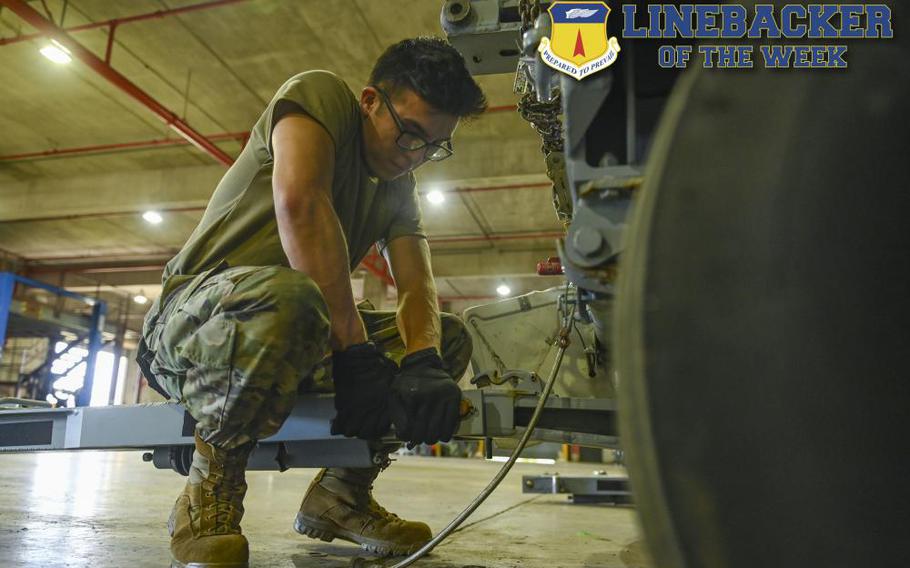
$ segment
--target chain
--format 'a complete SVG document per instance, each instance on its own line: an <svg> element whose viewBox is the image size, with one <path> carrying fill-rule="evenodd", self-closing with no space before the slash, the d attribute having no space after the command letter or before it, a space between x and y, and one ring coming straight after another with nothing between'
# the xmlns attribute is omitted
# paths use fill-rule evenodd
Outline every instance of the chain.
<svg viewBox="0 0 910 568"><path fill-rule="evenodd" d="M518 103L518 110L523 119L529 122L542 138L541 151L545 154L556 151L563 152L562 124L559 118L560 102L559 94L550 102L537 102L534 93L526 92Z"/></svg>
<svg viewBox="0 0 910 568"><path fill-rule="evenodd" d="M521 19L521 32L522 34L533 26L540 13L540 0L519 0L519 11Z"/></svg>
<svg viewBox="0 0 910 568"><path fill-rule="evenodd" d="M573 207L566 179L564 154L563 127L559 116L561 105L559 93L549 102L539 102L532 90L528 67L521 65L516 78L516 91L522 95L518 104L518 113L538 132L542 140L541 152L545 155L547 174L553 185L553 202L559 219L567 226L571 220ZM521 18L521 34L532 28L541 13L540 0L519 0L519 11Z"/></svg>

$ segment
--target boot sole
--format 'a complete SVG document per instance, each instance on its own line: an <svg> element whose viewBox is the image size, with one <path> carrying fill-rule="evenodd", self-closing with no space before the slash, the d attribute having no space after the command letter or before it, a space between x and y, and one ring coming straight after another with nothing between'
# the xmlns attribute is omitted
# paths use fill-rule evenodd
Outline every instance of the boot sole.
<svg viewBox="0 0 910 568"><path fill-rule="evenodd" d="M398 547L391 543L375 539L371 539L344 529L332 523L304 516L298 513L294 523L294 530L299 534L326 542L330 542L337 538L360 545L363 550L378 556L408 555L419 549L424 543L416 544L406 548Z"/></svg>

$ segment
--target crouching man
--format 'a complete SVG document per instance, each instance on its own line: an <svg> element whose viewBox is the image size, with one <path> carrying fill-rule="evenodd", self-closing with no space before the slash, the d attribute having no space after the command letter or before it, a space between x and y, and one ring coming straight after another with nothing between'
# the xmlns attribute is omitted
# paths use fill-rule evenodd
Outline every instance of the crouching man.
<svg viewBox="0 0 910 568"><path fill-rule="evenodd" d="M218 185L197 228L163 272L163 292L146 317L138 358L148 379L170 398L180 401L197 422L195 454L186 487L177 500L169 521L173 567L247 567L249 544L241 532L247 459L256 441L274 434L291 413L298 392L315 388L329 352L335 394L333 432L376 441L393 425L400 440L430 443L451 438L457 427L460 391L456 384L470 359L471 342L461 321L453 315L440 314L412 171L425 162L444 160L453 154L451 138L460 119L481 114L487 102L458 52L441 39L417 38L390 46L375 63L368 85L356 96L340 78L328 71L308 71L292 77L278 91L253 128L246 147ZM402 554L415 550L432 537L428 525L391 515L372 498L371 487L384 465L370 468L331 468L320 471L305 495L294 524L298 533L325 540L344 538L379 554ZM398 289L398 312L357 309L349 276L375 243L387 255Z"/></svg>

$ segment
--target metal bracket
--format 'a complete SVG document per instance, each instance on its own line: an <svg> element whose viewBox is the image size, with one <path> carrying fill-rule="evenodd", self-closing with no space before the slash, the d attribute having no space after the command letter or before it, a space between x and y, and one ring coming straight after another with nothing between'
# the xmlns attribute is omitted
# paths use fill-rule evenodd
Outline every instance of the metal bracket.
<svg viewBox="0 0 910 568"><path fill-rule="evenodd" d="M518 370L507 370L501 373L496 369L487 371L481 372L471 379L470 383L480 388L485 388L493 386L500 386L507 385L509 389L517 392L531 394L541 394L543 385L539 376L533 372Z"/></svg>
<svg viewBox="0 0 910 568"><path fill-rule="evenodd" d="M626 477L609 476L603 471L597 471L591 476L563 476L558 473L532 476L522 476L522 493L549 494L568 494L570 500L575 503L601 503L628 504L632 502L632 494Z"/></svg>

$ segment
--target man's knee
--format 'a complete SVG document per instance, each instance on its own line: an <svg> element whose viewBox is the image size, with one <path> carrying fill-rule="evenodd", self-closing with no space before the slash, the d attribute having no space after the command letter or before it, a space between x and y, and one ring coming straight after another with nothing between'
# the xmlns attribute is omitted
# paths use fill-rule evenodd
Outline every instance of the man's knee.
<svg viewBox="0 0 910 568"><path fill-rule="evenodd" d="M464 322L457 315L446 313L441 313L442 334L441 347L443 359L450 373L456 380L460 380L466 370L470 360L473 348L472 340Z"/></svg>
<svg viewBox="0 0 910 568"><path fill-rule="evenodd" d="M300 379L323 357L328 345L330 327L328 309L324 299L316 284L303 273L282 267L264 267L239 282L230 295L222 299L223 312L234 331L232 365L247 375L249 384L272 389L271 397L294 396Z"/></svg>
<svg viewBox="0 0 910 568"><path fill-rule="evenodd" d="M222 300L224 310L240 322L257 320L261 332L275 338L299 337L302 332L312 335L312 339L327 339L329 328L329 312L324 297L315 282L302 272L279 266L260 268L255 275L236 287L233 293Z"/></svg>
<svg viewBox="0 0 910 568"><path fill-rule="evenodd" d="M328 317L328 308L321 291L315 282L307 275L299 271L284 267L276 266L263 269L267 283L267 293L271 294L280 307L298 315L308 312L313 312Z"/></svg>

